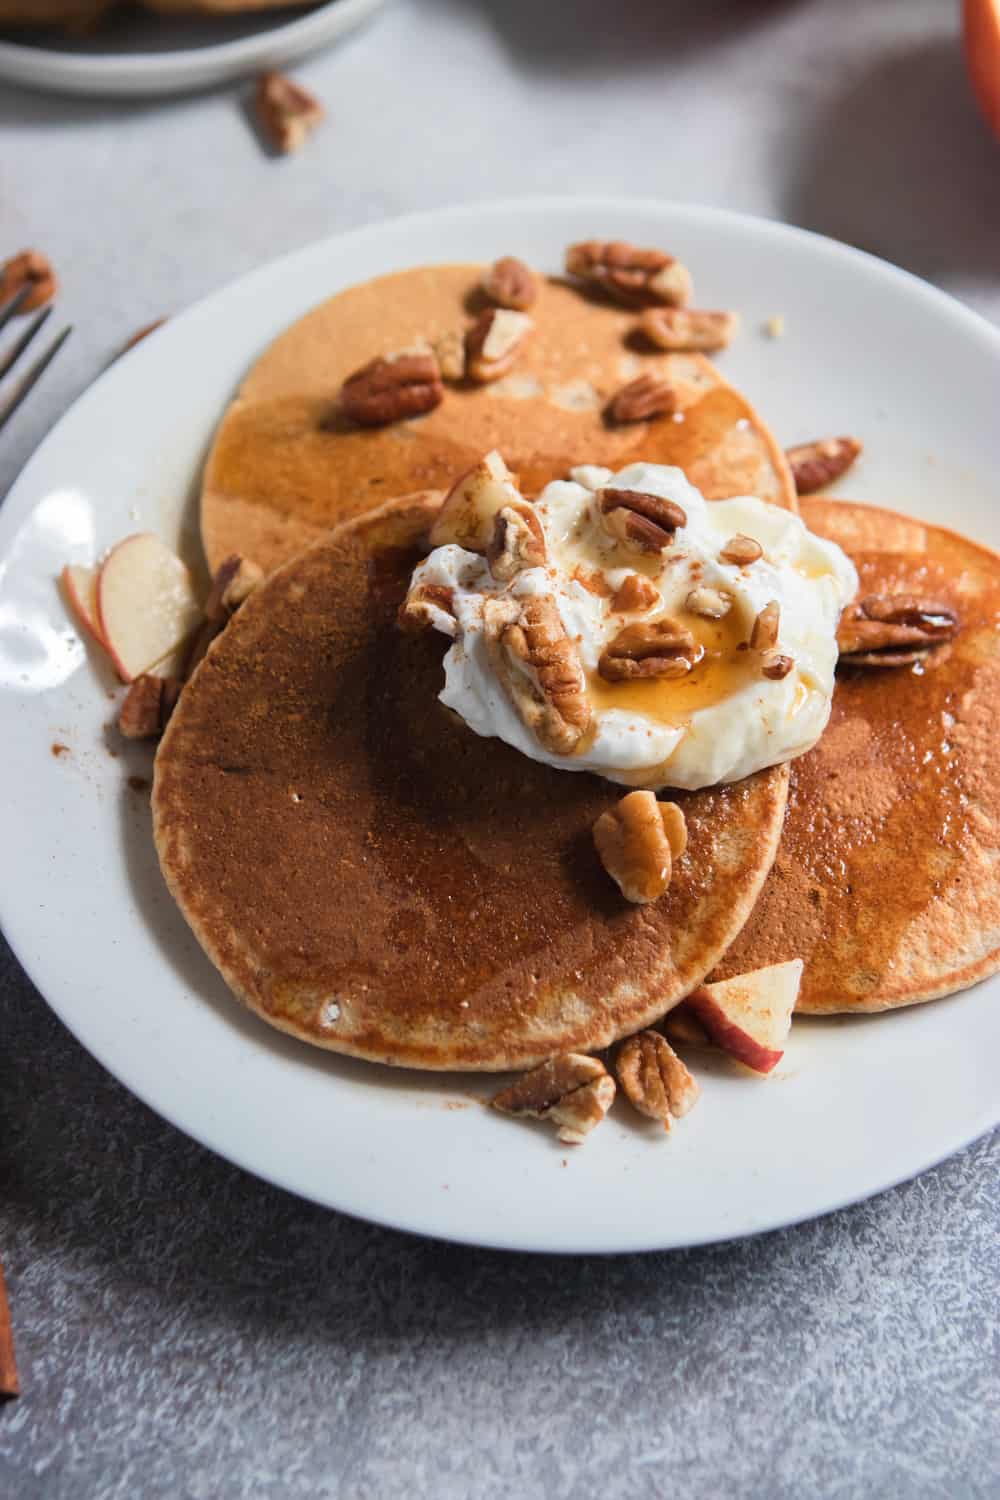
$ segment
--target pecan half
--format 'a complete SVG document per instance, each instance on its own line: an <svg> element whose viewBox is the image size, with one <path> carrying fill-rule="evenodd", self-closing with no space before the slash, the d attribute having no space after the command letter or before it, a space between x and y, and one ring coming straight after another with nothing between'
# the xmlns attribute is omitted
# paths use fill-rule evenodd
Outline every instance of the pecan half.
<svg viewBox="0 0 1000 1500"><path fill-rule="evenodd" d="M583 671L575 644L569 639L554 599L540 594L523 601L488 599L484 607L485 639L491 662L521 719L546 750L555 755L570 755L589 729L592 717Z"/></svg>
<svg viewBox="0 0 1000 1500"><path fill-rule="evenodd" d="M691 351L714 352L729 346L739 326L738 315L733 312L664 307L647 309L641 316L639 326L642 333L655 347L669 351Z"/></svg>
<svg viewBox="0 0 1000 1500"><path fill-rule="evenodd" d="M620 425L649 420L674 413L679 405L676 389L665 379L652 373L647 373L629 382L617 392L608 405L606 415L609 420Z"/></svg>
<svg viewBox="0 0 1000 1500"><path fill-rule="evenodd" d="M733 599L728 593L705 586L699 586L689 592L685 600L685 609L703 618L714 619L722 618L731 610Z"/></svg>
<svg viewBox="0 0 1000 1500"><path fill-rule="evenodd" d="M720 559L735 566L748 566L757 561L763 556L763 550L760 544L754 539L742 534L736 534L728 540L720 550Z"/></svg>
<svg viewBox="0 0 1000 1500"><path fill-rule="evenodd" d="M697 1101L700 1090L694 1078L663 1036L656 1032L646 1030L628 1038L618 1050L614 1066L617 1080L629 1101L640 1113L662 1122L665 1130L670 1131L673 1118L680 1118L687 1114Z"/></svg>
<svg viewBox="0 0 1000 1500"><path fill-rule="evenodd" d="M258 78L255 95L255 110L259 124L267 139L275 149L286 154L298 150L305 142L309 134L325 118L325 111L317 98L307 90L281 73L271 71Z"/></svg>
<svg viewBox="0 0 1000 1500"><path fill-rule="evenodd" d="M496 1095L491 1102L493 1107L504 1113L552 1120L560 1126L558 1139L578 1145L605 1116L615 1096L615 1083L597 1057L568 1053L556 1057L527 1073Z"/></svg>
<svg viewBox="0 0 1000 1500"><path fill-rule="evenodd" d="M667 889L672 875L673 863L683 855L687 842L686 824L683 813L677 804L658 802L652 791L640 790L628 794L596 820L593 829L594 841L602 863L628 901L641 905L657 899Z"/></svg>
<svg viewBox="0 0 1000 1500"><path fill-rule="evenodd" d="M690 273L682 263L658 249L642 249L625 242L592 240L571 245L566 252L565 268L568 273L601 288L617 300L629 306L665 305L683 308L691 298L692 286Z"/></svg>
<svg viewBox="0 0 1000 1500"><path fill-rule="evenodd" d="M786 456L791 469L797 492L800 496L811 494L836 480L848 470L862 451L864 445L852 436L822 439L786 449Z"/></svg>
<svg viewBox="0 0 1000 1500"><path fill-rule="evenodd" d="M422 583L412 585L397 614L397 622L401 629L412 632L421 632L429 628L436 630L453 638L457 632L457 623L453 610L454 591L450 586Z"/></svg>
<svg viewBox="0 0 1000 1500"><path fill-rule="evenodd" d="M532 321L525 313L502 308L491 308L484 311L466 333L466 374L477 384L489 383L502 377L512 368L533 325Z"/></svg>
<svg viewBox="0 0 1000 1500"><path fill-rule="evenodd" d="M926 656L932 648L954 638L960 627L959 614L946 602L909 595L893 595L870 595L847 606L842 613L837 634L841 662L847 665L878 667L908 665Z"/></svg>
<svg viewBox="0 0 1000 1500"><path fill-rule="evenodd" d="M529 267L516 257L506 256L496 260L483 276L481 285L486 296L499 307L523 312L533 305L537 296L537 282Z"/></svg>
<svg viewBox="0 0 1000 1500"><path fill-rule="evenodd" d="M657 553L672 545L677 529L687 524L686 512L673 501L644 492L606 487L597 492L597 507L606 530L630 549L642 553Z"/></svg>
<svg viewBox="0 0 1000 1500"><path fill-rule="evenodd" d="M132 681L120 707L118 724L121 733L126 739L137 740L158 737L163 731L179 695L181 685L179 679L159 677L152 674L142 674Z"/></svg>
<svg viewBox="0 0 1000 1500"><path fill-rule="evenodd" d="M440 404L444 391L436 357L429 351L404 351L397 354L376 358L355 372L344 382L340 397L342 409L351 420L362 426L380 426L430 411Z"/></svg>
<svg viewBox="0 0 1000 1500"><path fill-rule="evenodd" d="M653 620L637 622L624 627L605 648L598 661L598 673L607 681L618 681L642 678L659 678L678 679L685 676L703 656L704 649L686 628L669 615Z"/></svg>
<svg viewBox="0 0 1000 1500"><path fill-rule="evenodd" d="M19 314L26 314L43 306L52 300L58 288L58 283L52 264L46 256L35 250L26 250L6 261L0 268L0 302L5 302L26 287L30 289L19 309Z"/></svg>
<svg viewBox="0 0 1000 1500"><path fill-rule="evenodd" d="M780 625L780 604L773 599L758 612L752 628L750 642L751 649L759 651L770 651L777 643Z"/></svg>
<svg viewBox="0 0 1000 1500"><path fill-rule="evenodd" d="M651 580L640 574L629 573L613 596L611 602L611 608L614 612L627 613L647 611L660 603L661 595Z"/></svg>
<svg viewBox="0 0 1000 1500"><path fill-rule="evenodd" d="M430 529L429 538L432 547L453 544L485 555L494 535L496 517L504 507L526 505L517 487L516 480L497 450L492 450L472 468L459 477L448 492Z"/></svg>
<svg viewBox="0 0 1000 1500"><path fill-rule="evenodd" d="M548 561L544 533L537 514L527 502L505 506L495 517L493 535L486 551L487 561L494 578L502 582L510 582L517 574L526 569L543 566Z"/></svg>

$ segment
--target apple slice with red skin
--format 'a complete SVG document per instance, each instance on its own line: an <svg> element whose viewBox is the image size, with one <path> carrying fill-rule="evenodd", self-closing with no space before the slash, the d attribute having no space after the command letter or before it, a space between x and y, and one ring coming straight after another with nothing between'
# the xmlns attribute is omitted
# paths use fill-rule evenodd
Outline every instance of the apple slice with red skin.
<svg viewBox="0 0 1000 1500"><path fill-rule="evenodd" d="M62 571L61 578L64 591L76 617L86 632L100 645L106 648L106 644L99 625L97 599L98 568L77 564L67 564Z"/></svg>
<svg viewBox="0 0 1000 1500"><path fill-rule="evenodd" d="M698 987L683 1003L697 1019L715 1043L751 1069L762 1074L770 1072L782 1058L798 993L803 963L798 959Z"/></svg>
<svg viewBox="0 0 1000 1500"><path fill-rule="evenodd" d="M122 680L128 682L150 670L191 634L202 617L188 567L153 533L137 533L126 538L112 549L100 570L97 581L98 624L103 641Z"/></svg>

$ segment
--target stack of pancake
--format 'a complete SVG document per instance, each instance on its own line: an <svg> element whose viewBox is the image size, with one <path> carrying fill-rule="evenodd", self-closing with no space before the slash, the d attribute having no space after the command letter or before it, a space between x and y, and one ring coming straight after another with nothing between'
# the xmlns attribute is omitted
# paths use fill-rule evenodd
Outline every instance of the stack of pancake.
<svg viewBox="0 0 1000 1500"><path fill-rule="evenodd" d="M444 640L399 632L395 616L444 488L488 450L499 447L529 496L582 461L617 468L637 458L681 466L709 499L750 492L795 511L799 505L783 453L754 409L701 355L642 352L629 347L630 314L556 280L541 283L531 342L513 374L491 386L458 386L426 417L373 429L346 424L336 402L343 379L374 356L451 334L476 312L480 267L409 270L341 293L285 332L251 371L222 422L205 470L200 521L210 567L236 551L262 564L270 575L239 611L186 686L156 757L154 835L167 883L201 943L236 995L271 1024L318 1045L372 1060L424 1068L497 1070L531 1065L562 1051L593 1051L654 1022L702 981L798 956L805 959L801 1011L875 1010L931 998L972 983L1000 965L1000 905L995 882L1000 776L990 750L999 679L997 558L973 543L882 510L819 499L802 503L805 522L854 557L866 592L930 592L957 608L963 630L916 668L844 673L827 734L805 758L728 785L676 796L686 815L689 847L665 896L649 907L630 906L601 869L590 832L622 790L589 774L565 775L473 734L438 703ZM611 394L645 371L667 375L684 418L610 426L602 415Z"/></svg>

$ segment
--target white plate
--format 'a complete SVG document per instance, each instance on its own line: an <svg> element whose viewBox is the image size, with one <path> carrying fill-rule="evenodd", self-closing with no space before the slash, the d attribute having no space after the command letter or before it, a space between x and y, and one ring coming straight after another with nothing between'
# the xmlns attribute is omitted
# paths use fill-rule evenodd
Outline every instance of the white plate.
<svg viewBox="0 0 1000 1500"><path fill-rule="evenodd" d="M597 233L668 246L694 268L700 303L741 308L745 332L721 363L759 403L784 442L842 430L863 434L869 447L849 490L1000 543L999 333L928 285L838 244L774 224L694 207L597 199L528 201L447 211L397 221L313 246L254 273L172 321L109 370L63 419L30 463L0 513L0 776L6 791L0 844L0 906L8 939L40 990L85 1046L146 1103L215 1151L295 1193L372 1220L473 1243L554 1251L596 1251L678 1246L753 1233L828 1211L922 1170L989 1128L1000 1116L995 1060L1000 1053L1000 980L944 1001L883 1017L796 1022L784 1064L766 1081L734 1076L722 1061L702 1069L703 1101L667 1138L619 1107L583 1149L561 1147L547 1128L506 1120L469 1101L487 1083L400 1073L336 1059L279 1035L235 1006L164 891L150 840L146 800L125 784L132 765L108 753L109 676L79 640L56 593L55 578L65 560L89 562L121 535L146 526L174 542L192 523L199 465L218 417L248 365L289 322L332 291L374 274L426 261L484 260L514 250L539 267L557 269L565 243ZM758 329L772 313L786 317L785 337L768 341ZM139 774L149 775L149 756L135 751Z"/></svg>
<svg viewBox="0 0 1000 1500"><path fill-rule="evenodd" d="M230 16L163 16L143 14L117 16L89 37L74 38L52 33L33 33L31 40L0 41L0 78L15 83L63 93L104 96L151 96L188 92L242 78L259 70L284 66L332 43L365 21L385 0L332 0L303 14L278 11ZM4 36L18 36L17 31L7 30Z"/></svg>

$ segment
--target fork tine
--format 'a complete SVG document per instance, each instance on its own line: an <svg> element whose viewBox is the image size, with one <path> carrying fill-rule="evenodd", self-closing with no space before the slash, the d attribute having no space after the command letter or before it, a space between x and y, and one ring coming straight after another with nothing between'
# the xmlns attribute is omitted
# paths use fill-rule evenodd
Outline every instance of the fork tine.
<svg viewBox="0 0 1000 1500"><path fill-rule="evenodd" d="M38 313L6 355L0 358L0 380L7 374L38 332L52 311L51 305Z"/></svg>
<svg viewBox="0 0 1000 1500"><path fill-rule="evenodd" d="M0 313L0 331L4 328L9 320L18 313L31 292L31 286L28 282L16 293L10 302Z"/></svg>
<svg viewBox="0 0 1000 1500"><path fill-rule="evenodd" d="M72 325L68 325L57 337L26 374L5 407L0 410L0 431L3 428L30 392L61 348L73 330Z"/></svg>

